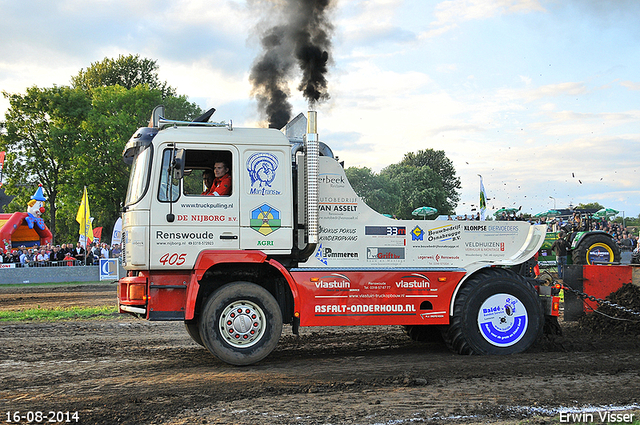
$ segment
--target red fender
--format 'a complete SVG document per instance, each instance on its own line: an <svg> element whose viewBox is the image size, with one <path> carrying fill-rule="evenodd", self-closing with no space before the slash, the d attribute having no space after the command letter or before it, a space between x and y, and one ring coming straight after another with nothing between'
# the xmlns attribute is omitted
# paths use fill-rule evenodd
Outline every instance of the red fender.
<svg viewBox="0 0 640 425"><path fill-rule="evenodd" d="M220 251L218 250L205 250L200 253L195 263L187 291L187 296L185 308L185 320L193 320L195 313L195 306L200 286L199 282L202 278L205 272L211 267L217 264L228 263L264 263L266 262L278 270L286 280L292 292L294 300L294 308L297 303L298 297L297 285L295 280L284 266L273 259L266 261L267 255L261 251L229 250Z"/></svg>

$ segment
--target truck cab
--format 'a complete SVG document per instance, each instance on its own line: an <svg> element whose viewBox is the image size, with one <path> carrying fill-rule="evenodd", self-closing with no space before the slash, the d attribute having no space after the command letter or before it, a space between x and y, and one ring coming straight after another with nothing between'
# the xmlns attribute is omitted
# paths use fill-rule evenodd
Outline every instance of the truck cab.
<svg viewBox="0 0 640 425"><path fill-rule="evenodd" d="M170 266L180 269L192 269L199 254L203 249L220 249L227 250L260 249L272 254L290 254L293 240L293 197L291 185L286 183L291 181L291 149L288 139L277 130L209 128L197 127L170 127L155 136L156 140L137 156L133 164L131 182L127 196L123 227L126 231L124 263L125 267L134 270L155 269ZM227 196L203 195L202 173L206 170L213 171L214 164L220 160L228 164L232 184L231 193ZM175 179L175 157L181 158L182 178Z"/></svg>

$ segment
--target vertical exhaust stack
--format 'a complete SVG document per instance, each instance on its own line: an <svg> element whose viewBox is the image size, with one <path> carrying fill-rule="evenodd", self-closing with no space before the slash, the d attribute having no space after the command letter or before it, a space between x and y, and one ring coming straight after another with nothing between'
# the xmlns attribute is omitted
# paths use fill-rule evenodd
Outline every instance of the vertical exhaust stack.
<svg viewBox="0 0 640 425"><path fill-rule="evenodd" d="M318 221L319 199L318 187L319 165L319 143L317 131L317 111L308 111L306 142L306 159L307 181L307 211L308 241L309 245L314 245L318 243L319 225Z"/></svg>

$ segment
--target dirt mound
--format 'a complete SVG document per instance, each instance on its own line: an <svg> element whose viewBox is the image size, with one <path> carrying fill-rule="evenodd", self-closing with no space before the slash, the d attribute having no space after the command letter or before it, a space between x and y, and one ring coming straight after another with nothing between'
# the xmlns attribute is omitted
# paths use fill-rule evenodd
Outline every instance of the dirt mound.
<svg viewBox="0 0 640 425"><path fill-rule="evenodd" d="M594 313L584 316L579 319L579 325L580 329L601 335L617 335L640 336L640 315L636 315L608 305L601 304ZM608 296L606 300L636 312L640 312L640 288L631 284L625 284L619 289Z"/></svg>

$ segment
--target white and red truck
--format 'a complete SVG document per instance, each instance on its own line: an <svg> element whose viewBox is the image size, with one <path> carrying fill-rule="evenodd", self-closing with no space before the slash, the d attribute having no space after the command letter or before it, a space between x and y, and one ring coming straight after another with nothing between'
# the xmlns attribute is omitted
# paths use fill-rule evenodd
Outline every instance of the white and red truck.
<svg viewBox="0 0 640 425"><path fill-rule="evenodd" d="M371 210L353 190L332 150L318 139L315 111L299 116L282 131L262 128L235 128L229 123L209 123L209 113L193 122L165 121L162 108L156 108L150 126L139 129L125 146L124 160L133 165L123 215L123 265L127 273L118 283L119 311L150 320L183 320L190 336L222 361L236 365L252 364L266 357L276 347L284 324L290 324L294 333L302 326L402 325L414 336L438 326L451 350L463 354L505 354L521 352L533 345L541 334L546 315L558 315L558 298L539 294L537 287L515 269L525 269L544 241L546 228L524 222L395 220ZM229 196L202 196L202 173L222 161L229 167L233 189Z"/></svg>

